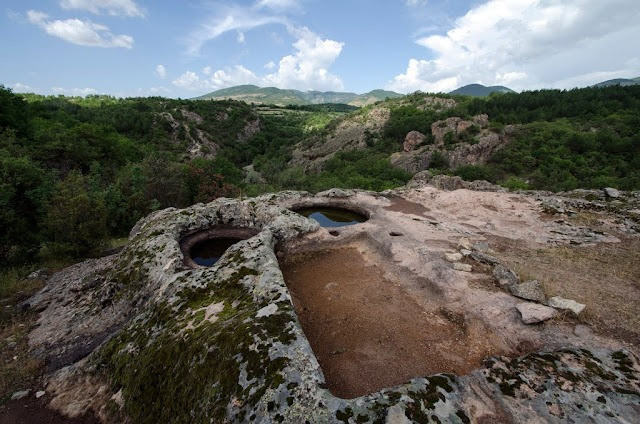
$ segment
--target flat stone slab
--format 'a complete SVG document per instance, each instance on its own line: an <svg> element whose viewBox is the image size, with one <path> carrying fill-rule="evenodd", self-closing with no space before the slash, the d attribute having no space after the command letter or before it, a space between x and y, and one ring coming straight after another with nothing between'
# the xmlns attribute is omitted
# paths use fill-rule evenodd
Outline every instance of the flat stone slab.
<svg viewBox="0 0 640 424"><path fill-rule="evenodd" d="M548 306L558 309L569 310L576 315L578 315L583 311L586 306L585 304L582 304L570 299L566 299L559 296L550 298L547 302Z"/></svg>
<svg viewBox="0 0 640 424"><path fill-rule="evenodd" d="M522 317L522 321L526 324L535 324L543 322L553 318L559 313L553 308L538 304L532 303L526 302L528 303L521 303L516 306Z"/></svg>

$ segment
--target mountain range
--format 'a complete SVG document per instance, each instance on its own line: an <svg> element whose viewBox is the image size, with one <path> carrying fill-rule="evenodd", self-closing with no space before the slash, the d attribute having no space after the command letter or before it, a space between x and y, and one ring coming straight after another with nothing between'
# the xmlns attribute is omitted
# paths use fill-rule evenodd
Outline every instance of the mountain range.
<svg viewBox="0 0 640 424"><path fill-rule="evenodd" d="M337 92L303 91L292 89L282 89L274 87L260 87L253 85L242 85L222 89L194 98L194 100L216 100L231 99L243 101L250 103L283 105L304 105L334 103L348 104L353 106L362 107L382 100L402 97L404 95L396 92L378 89L362 94L358 94L350 92ZM452 91L448 94L481 97L488 96L493 93L511 93L515 91L505 86L485 86L481 84L469 84ZM640 84L640 77L632 79L614 79L598 83L592 86L599 88L615 85L620 85L624 86Z"/></svg>
<svg viewBox="0 0 640 424"><path fill-rule="evenodd" d="M385 99L402 97L404 94L378 89L363 94L359 94L348 92L337 92L303 91L291 89L281 89L273 87L260 87L253 85L241 85L215 91L196 98L196 100L214 100L231 99L244 101L250 103L274 104L279 105L305 105L314 104L337 103L347 104L360 107Z"/></svg>

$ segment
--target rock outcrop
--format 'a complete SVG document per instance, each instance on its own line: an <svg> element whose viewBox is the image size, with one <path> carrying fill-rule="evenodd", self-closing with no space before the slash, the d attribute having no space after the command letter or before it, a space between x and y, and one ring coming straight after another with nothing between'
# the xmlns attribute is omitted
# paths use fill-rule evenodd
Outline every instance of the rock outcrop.
<svg viewBox="0 0 640 424"><path fill-rule="evenodd" d="M314 195L303 192L285 192L240 200L224 199L179 210L171 208L153 213L134 226L127 247L117 255L84 262L53 276L45 289L28 302L43 313L29 339L33 351L46 358L51 369L61 368L51 377L46 391L52 395L51 405L72 417L90 410L110 422L351 422L434 421L458 423L475 422L554 422L570 417L576 422L634 420L640 400L640 367L635 355L614 340L574 335L574 326L552 321L534 327L521 322L514 309L522 302L504 291L484 288L473 282L485 277L484 264L499 265L488 246L486 236L532 239L542 243L555 242L558 223L541 220L538 203L523 195L502 192L444 191L415 181L419 189L403 188L381 194L354 190L332 190ZM483 342L494 339L499 353L467 375L441 374L411 378L404 383L351 399L336 398L327 388L325 376L303 330L278 263L278 255L293 249L325 248L335 243L360 243L361 251L387 271L407 276L398 283L418 302L440 302L444 311L437 318L459 323L467 334L478 330ZM231 247L213 267L190 268L181 248L183 237L216 228L250 228L256 235ZM313 205L347 205L367 211L369 222L343 229L335 236L289 208ZM444 257L450 246L458 246L468 254L450 259L480 262L456 271ZM486 209L483 205L491 205L491 213L476 222L468 217ZM506 271L496 273L506 280L514 279Z"/></svg>
<svg viewBox="0 0 640 424"><path fill-rule="evenodd" d="M390 159L392 165L412 173L416 173L429 168L434 154L438 151L445 159L450 168L454 168L464 165L473 165L486 163L493 154L505 146L516 132L516 126L506 126L502 131L498 132L488 129L489 121L487 115L478 115L473 117L471 121L464 120L458 117L452 117L433 123L431 128L434 144L415 149L417 143L405 143L403 152L394 153ZM415 138L412 131L407 136L407 140ZM450 140L445 140L448 136Z"/></svg>
<svg viewBox="0 0 640 424"><path fill-rule="evenodd" d="M417 131L411 131L406 135L405 140L403 144L403 148L406 153L413 150L425 141L426 137L425 135Z"/></svg>

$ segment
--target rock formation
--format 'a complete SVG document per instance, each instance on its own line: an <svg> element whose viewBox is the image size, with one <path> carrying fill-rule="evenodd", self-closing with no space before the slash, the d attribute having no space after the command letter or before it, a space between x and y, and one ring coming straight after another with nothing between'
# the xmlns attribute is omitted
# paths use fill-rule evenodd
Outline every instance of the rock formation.
<svg viewBox="0 0 640 424"><path fill-rule="evenodd" d="M390 159L392 164L411 173L416 173L429 168L434 152L440 152L444 157L451 168L455 168L463 165L473 165L486 163L493 153L505 146L516 131L515 126L506 126L501 132L497 133L492 130L488 129L489 121L487 115L478 115L473 117L471 121L464 120L458 117L452 117L433 123L431 127L434 144L415 149L416 143L404 141L404 152L394 153ZM407 139L415 140L414 131L413 131L407 134ZM445 143L445 137L450 137L451 143Z"/></svg>
<svg viewBox="0 0 640 424"><path fill-rule="evenodd" d="M139 222L131 232L129 243L118 255L86 261L54 275L43 290L28 302L42 314L30 337L31 350L46 359L53 373L46 391L54 396L50 405L70 416L92 412L109 422L361 422L554 422L570 418L576 422L634 421L640 399L640 367L634 353L618 341L595 335L576 335L572 324L553 320L553 310L523 304L507 290L521 281L490 248L493 241L507 238L545 245L568 245L572 242L616 243L616 237L583 229L563 235L576 225L541 218L541 201L530 195L491 190L489 183L471 183L420 173L407 188L379 193L351 190L332 190L315 195L290 191L241 200L224 199L179 210L171 208L154 213ZM351 399L338 398L327 388L325 376L305 334L277 258L295 251L307 252L349 245L366 260L381 266L424 311L459 326L470 341L465 350L492 348L494 355L465 375L416 375L408 381ZM233 245L213 267L190 267L180 243L186 238L214 229L250 229L257 235ZM331 232L291 210L295 206L334 205L366 211L370 221ZM470 191L467 187L478 187L487 191ZM453 192L434 187L452 187ZM434 349L445 349L435 341Z"/></svg>

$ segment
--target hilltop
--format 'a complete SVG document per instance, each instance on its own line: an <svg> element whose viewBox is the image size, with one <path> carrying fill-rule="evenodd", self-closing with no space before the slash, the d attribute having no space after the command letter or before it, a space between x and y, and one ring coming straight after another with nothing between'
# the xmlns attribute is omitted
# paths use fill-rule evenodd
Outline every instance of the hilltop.
<svg viewBox="0 0 640 424"><path fill-rule="evenodd" d="M638 85L640 84L640 77L636 77L638 78L629 79L625 79L621 78L608 80L594 85L594 87L602 88L605 87L619 85L621 86Z"/></svg>
<svg viewBox="0 0 640 424"><path fill-rule="evenodd" d="M479 84L469 84L454 90L448 93L454 95L461 95L474 96L481 97L488 96L493 93L507 93L514 92L513 90L507 87L501 86L486 86Z"/></svg>
<svg viewBox="0 0 640 424"><path fill-rule="evenodd" d="M363 94L359 94L348 92L338 92L302 91L291 89L282 89L274 87L260 87L253 85L242 85L222 89L197 97L193 100L222 100L229 99L243 101L249 103L283 105L306 105L331 103L346 104L354 106L363 106L390 98L396 98L404 96L395 92L377 89Z"/></svg>

